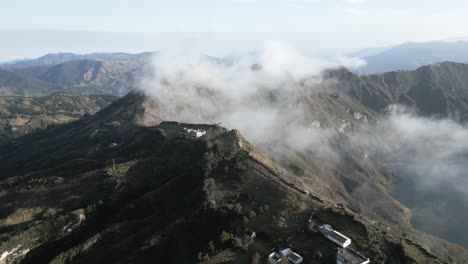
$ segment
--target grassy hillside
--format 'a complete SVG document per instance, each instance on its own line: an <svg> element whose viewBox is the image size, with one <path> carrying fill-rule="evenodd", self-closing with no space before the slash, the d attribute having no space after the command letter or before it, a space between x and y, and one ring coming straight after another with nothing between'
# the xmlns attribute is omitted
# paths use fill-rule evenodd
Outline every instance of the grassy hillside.
<svg viewBox="0 0 468 264"><path fill-rule="evenodd" d="M50 125L54 125L71 122L81 118L87 114L93 114L106 106L118 97L107 95L95 95L87 96L55 93L44 97L0 97L0 137L18 137L32 132L38 129L43 129Z"/></svg>
<svg viewBox="0 0 468 264"><path fill-rule="evenodd" d="M0 68L0 96L37 96L50 93L57 89L58 89L58 85L47 82L31 76L28 76L8 70Z"/></svg>

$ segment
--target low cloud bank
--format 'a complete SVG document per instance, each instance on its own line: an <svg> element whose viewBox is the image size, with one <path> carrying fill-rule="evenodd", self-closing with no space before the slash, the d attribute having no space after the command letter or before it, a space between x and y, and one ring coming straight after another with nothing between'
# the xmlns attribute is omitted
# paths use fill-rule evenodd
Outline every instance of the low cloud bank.
<svg viewBox="0 0 468 264"><path fill-rule="evenodd" d="M199 55L187 54L182 51L174 55L163 53L154 60L155 77L145 81L143 85L145 92L156 97L158 101L161 114L165 119L184 122L205 123L220 123L224 126L238 129L252 142L256 144L278 144L289 147L295 150L302 151L307 148L319 149L327 146L326 141L333 135L335 131L310 126L310 121L305 120L304 106L301 99L305 94L300 82L305 79L312 76L317 77L322 70L348 63L350 67L360 63L357 59L344 60L343 57L333 61L306 56L284 42L272 41L265 43L256 56L240 57L232 63L225 63L221 60ZM321 80L316 80L315 85L319 84Z"/></svg>

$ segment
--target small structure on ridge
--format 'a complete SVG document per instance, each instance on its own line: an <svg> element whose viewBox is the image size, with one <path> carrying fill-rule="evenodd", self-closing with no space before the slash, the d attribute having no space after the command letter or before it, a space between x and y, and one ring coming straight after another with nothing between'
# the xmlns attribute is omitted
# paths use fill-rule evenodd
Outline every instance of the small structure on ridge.
<svg viewBox="0 0 468 264"><path fill-rule="evenodd" d="M268 262L270 264L278 264L283 263L284 259L287 259L289 263L295 264L299 264L303 262L303 257L298 254L294 252L293 252L291 248L286 248L276 252L274 252L269 255Z"/></svg>
<svg viewBox="0 0 468 264"><path fill-rule="evenodd" d="M357 251L349 248L340 248L337 253L337 264L366 264L370 263L370 259L368 258L367 258Z"/></svg>
<svg viewBox="0 0 468 264"><path fill-rule="evenodd" d="M351 239L336 231L328 224L326 224L319 227L319 231L326 237L333 242L344 248L348 247L351 243Z"/></svg>
<svg viewBox="0 0 468 264"><path fill-rule="evenodd" d="M204 136L206 134L206 130L200 129L184 128L183 131L184 136L188 137L197 138Z"/></svg>

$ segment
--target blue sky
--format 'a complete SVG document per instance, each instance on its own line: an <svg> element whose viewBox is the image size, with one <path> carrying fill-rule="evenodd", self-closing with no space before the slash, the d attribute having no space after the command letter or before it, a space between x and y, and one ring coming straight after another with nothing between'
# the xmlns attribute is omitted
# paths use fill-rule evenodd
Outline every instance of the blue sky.
<svg viewBox="0 0 468 264"><path fill-rule="evenodd" d="M85 52L93 50L100 51L113 50L132 51L162 49L173 42L179 42L183 39L197 39L194 44L207 50L213 49L214 53L222 52L221 46L225 45L224 52L228 52L234 45L245 49L252 48L264 38L283 38L302 48L307 47L310 52L344 52L360 48L384 46L409 41L425 41L468 36L468 1L464 0L285 0L175 0L168 1L132 0L82 0L78 1L64 0L16 0L14 1L3 1L0 19L0 31L7 43L0 44L0 60L39 55L50 45L50 52L65 51ZM210 41L219 46L209 47L209 41L201 42L202 38L190 33L203 32L210 35ZM247 43L231 45L225 44L241 38ZM169 37L161 32L171 32L173 40ZM29 42L30 49L21 41Z"/></svg>

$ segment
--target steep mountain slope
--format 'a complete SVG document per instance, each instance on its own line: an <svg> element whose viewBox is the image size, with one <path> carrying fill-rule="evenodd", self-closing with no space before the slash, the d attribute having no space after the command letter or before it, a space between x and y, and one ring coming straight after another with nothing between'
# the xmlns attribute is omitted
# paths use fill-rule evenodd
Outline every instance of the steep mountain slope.
<svg viewBox="0 0 468 264"><path fill-rule="evenodd" d="M336 86L336 82L322 84L320 88L308 86L306 81L303 87L301 102L309 110L304 112L313 127L317 122L321 127L336 129L337 133L328 142L332 149L331 153L325 148L315 151L299 151L282 146L278 148L275 143L264 145L255 145L266 153L272 155L277 163L298 177L297 186L331 204L343 204L354 212L369 217L384 229L403 234L432 253L444 259L449 263L455 261L450 257L461 253L457 250L453 251L457 246L414 230L410 224L411 212L388 194L387 189L400 177L387 168L388 154L374 153L364 145L350 143L350 139L357 135L366 137L368 141L381 142L387 140L372 129L367 131L368 127L380 122L383 117L357 101L346 90ZM295 137L294 131L290 131L284 137Z"/></svg>
<svg viewBox="0 0 468 264"><path fill-rule="evenodd" d="M345 69L325 72L324 77L333 81L337 81L336 84L339 88L346 91L352 96L356 98L363 104L377 111L382 111L387 107L394 104L401 104L417 108L420 114L425 115L433 115L441 117L447 117L457 121L464 122L468 120L468 65L464 64L448 62L445 62L422 67L413 71L400 71L371 75L357 75Z"/></svg>
<svg viewBox="0 0 468 264"><path fill-rule="evenodd" d="M336 147L343 148L343 156L337 160L337 164L328 164L319 157L311 155L300 156L287 149L278 163L253 147L235 130L229 131L217 125L196 125L167 122L162 123L154 100L136 93L130 93L92 116L80 120L25 136L15 142L0 145L1 186L0 205L1 252L8 263L144 263L158 261L169 263L247 263L252 255L260 254L262 261L275 246L291 246L306 258L306 263L336 263L336 247L317 232L308 229L306 220L310 219L317 224L329 223L353 239L353 244L376 263L463 263L468 253L461 248L438 239L417 232L402 220L405 216L403 207L386 196L385 185L393 176L372 159L364 167L356 157L360 153L346 147L346 134L341 134L336 140ZM356 126L360 121L353 112L358 107L365 114L374 114L338 90L315 97L304 96L304 100L312 100L311 111L319 109L324 103L334 99L339 109L322 110L321 121L326 125L327 113L340 113ZM197 138L184 135L183 128L204 129L207 133L203 137ZM254 240L245 235L245 227L258 233ZM368 206L368 211L360 205L364 200ZM343 202L344 206L332 206L338 202ZM356 185L366 189L352 190ZM376 200L372 193L383 197ZM266 150L272 146L261 146ZM400 211L399 216L391 214Z"/></svg>
<svg viewBox="0 0 468 264"><path fill-rule="evenodd" d="M365 57L367 64L364 68L360 69L365 73L380 73L399 70L414 70L425 65L432 64L439 62L450 61L461 63L468 63L468 42L464 41L452 42L437 41L433 42L413 43L406 43L386 50L375 55Z"/></svg>
<svg viewBox="0 0 468 264"><path fill-rule="evenodd" d="M63 53L55 53L47 54L43 56L36 59L16 61L9 63L5 63L0 66L10 68L23 68L41 66L51 66L74 60L94 60L117 61L130 61L147 60L152 56L153 52L146 52L135 54L126 53L120 52L114 53L97 53L85 54Z"/></svg>
<svg viewBox="0 0 468 264"><path fill-rule="evenodd" d="M109 95L94 95L90 96L66 94L59 94L55 93L45 97L0 97L0 136L5 138L22 136L37 129L43 129L50 125L66 123L74 121L81 118L87 114L93 114L111 103L117 97Z"/></svg>

